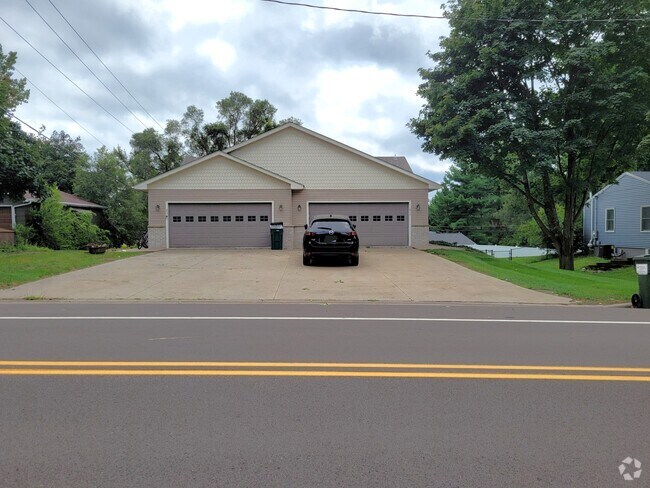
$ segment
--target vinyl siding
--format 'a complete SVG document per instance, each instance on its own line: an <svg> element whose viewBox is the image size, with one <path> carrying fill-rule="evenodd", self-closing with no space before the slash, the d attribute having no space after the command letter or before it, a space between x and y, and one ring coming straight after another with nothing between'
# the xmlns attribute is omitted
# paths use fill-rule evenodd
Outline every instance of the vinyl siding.
<svg viewBox="0 0 650 488"><path fill-rule="evenodd" d="M613 245L620 248L628 248L641 249L650 248L650 232L640 232L641 206L650 206L650 184L646 183L628 175L623 175L618 182L607 187L586 206L583 213L584 221L584 237L588 243L591 233L590 222L592 205L594 212L594 228L598 233L598 243L604 245ZM615 208L615 230L611 232L605 232L606 218L606 212L608 208Z"/></svg>
<svg viewBox="0 0 650 488"><path fill-rule="evenodd" d="M235 156L300 183L311 189L428 189L427 184L380 164L295 129L290 128L231 152Z"/></svg>
<svg viewBox="0 0 650 488"><path fill-rule="evenodd" d="M148 189L212 189L216 188L229 189L281 189L291 187L288 183L218 155L213 158L207 160L194 166L190 167L150 184Z"/></svg>

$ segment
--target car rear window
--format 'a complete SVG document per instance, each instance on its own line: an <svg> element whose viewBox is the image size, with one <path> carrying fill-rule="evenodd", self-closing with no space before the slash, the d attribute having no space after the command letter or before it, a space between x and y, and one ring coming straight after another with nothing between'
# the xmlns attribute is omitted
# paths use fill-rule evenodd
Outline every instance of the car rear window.
<svg viewBox="0 0 650 488"><path fill-rule="evenodd" d="M348 222L344 221L313 221L311 228L313 230L323 229L328 230L332 230L336 232L350 232L351 228Z"/></svg>

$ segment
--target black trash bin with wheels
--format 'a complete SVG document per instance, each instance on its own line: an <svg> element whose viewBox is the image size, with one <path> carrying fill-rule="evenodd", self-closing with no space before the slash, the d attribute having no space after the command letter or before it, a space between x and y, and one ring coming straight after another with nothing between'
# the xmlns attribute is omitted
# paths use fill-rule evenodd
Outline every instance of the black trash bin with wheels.
<svg viewBox="0 0 650 488"><path fill-rule="evenodd" d="M271 246L272 250L283 250L283 222L273 222L270 224L271 240Z"/></svg>
<svg viewBox="0 0 650 488"><path fill-rule="evenodd" d="M646 254L646 255L633 258L637 275L638 275L639 293L632 296L632 304L634 308L650 308L650 277L649 273L650 267L650 254Z"/></svg>

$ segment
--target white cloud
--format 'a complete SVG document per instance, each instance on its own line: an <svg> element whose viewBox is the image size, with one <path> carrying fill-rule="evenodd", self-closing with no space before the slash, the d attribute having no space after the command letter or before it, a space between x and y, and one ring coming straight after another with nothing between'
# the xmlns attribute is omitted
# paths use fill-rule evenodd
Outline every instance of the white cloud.
<svg viewBox="0 0 650 488"><path fill-rule="evenodd" d="M200 44L196 50L198 54L208 57L216 67L223 71L227 71L234 63L237 57L237 53L234 47L228 43L218 38L214 38L205 41Z"/></svg>
<svg viewBox="0 0 650 488"><path fill-rule="evenodd" d="M410 157L409 162L416 173L418 169L423 172L436 173L443 173L447 171L452 164L451 162L438 159L437 155L429 154L428 155L422 154L421 154Z"/></svg>

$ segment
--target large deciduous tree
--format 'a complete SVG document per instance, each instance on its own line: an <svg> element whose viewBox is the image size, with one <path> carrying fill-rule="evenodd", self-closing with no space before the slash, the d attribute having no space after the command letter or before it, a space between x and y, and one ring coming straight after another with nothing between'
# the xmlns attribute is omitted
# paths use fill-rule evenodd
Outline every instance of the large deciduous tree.
<svg viewBox="0 0 650 488"><path fill-rule="evenodd" d="M41 141L39 148L39 154L38 169L40 177L48 184L55 184L59 190L67 192L72 192L75 178L78 172L82 169L88 166L89 157L84 148L79 137L73 138L63 131L58 131L54 130L49 138Z"/></svg>
<svg viewBox="0 0 650 488"><path fill-rule="evenodd" d="M409 123L413 132L423 139L423 149L457 161L475 163L483 173L502 180L524 196L531 215L560 255L560 269L573 269L574 231L589 192L598 190L624 170L639 165L639 158L647 157L650 120L650 9L648 0L620 0L613 2L586 0L533 0L524 2L508 0L450 0L446 7L451 29L450 35L442 39L440 52L428 54L435 64L433 68L419 70L424 81L418 92L426 101L419 115Z"/></svg>

